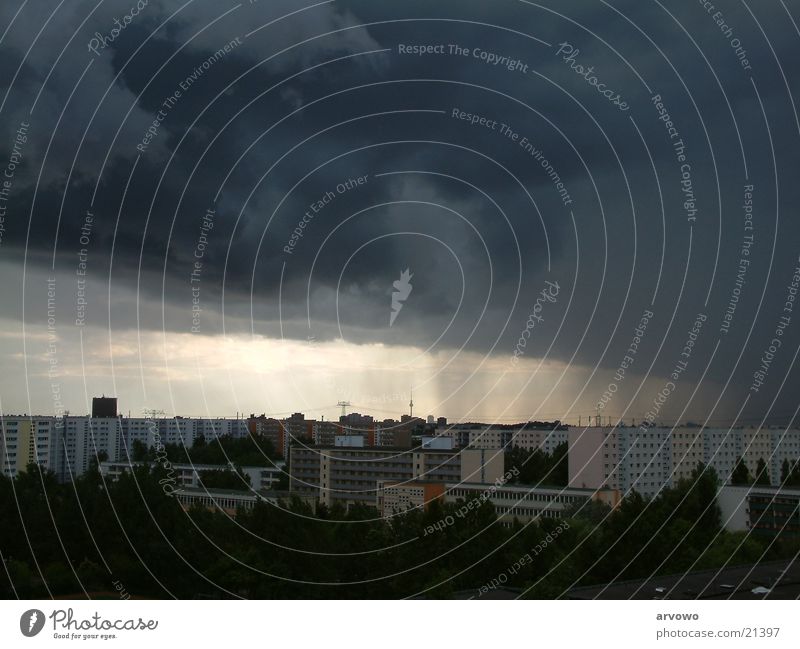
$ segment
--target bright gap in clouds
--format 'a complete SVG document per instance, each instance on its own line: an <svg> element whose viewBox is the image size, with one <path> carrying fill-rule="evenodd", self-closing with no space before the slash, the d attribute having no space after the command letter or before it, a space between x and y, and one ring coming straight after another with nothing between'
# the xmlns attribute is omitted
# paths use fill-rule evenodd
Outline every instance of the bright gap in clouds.
<svg viewBox="0 0 800 649"><path fill-rule="evenodd" d="M350 401L349 411L371 415L377 419L396 418L408 413L409 391L414 390L414 413L418 416L446 416L452 421L496 421L505 423L530 419L550 420L560 418L572 424L594 412L598 390L611 379L611 371L598 371L581 397L573 404L591 372L591 368L523 357L515 365L504 354L488 357L472 352L448 350L428 354L414 347L357 344L344 341L310 342L238 334L230 336L114 329L110 343L107 329L84 327L82 354L79 330L58 331L56 347L57 375L51 378L46 324L27 325L27 386L20 323L5 321L0 336L0 353L5 371L0 376L1 408L6 413L54 414L53 398L38 406L56 387L64 407L75 415L90 411L91 397L102 394L119 396L121 413L139 416L145 408L163 409L168 415L197 416L230 416L266 413L282 417L297 411L311 418L337 419L340 413L337 401ZM617 418L641 384L641 376L630 375L603 414ZM649 407L647 399L663 382L663 377L649 376L626 417L637 417ZM715 389L709 382L694 399L696 404ZM682 413L665 411L665 420ZM28 394L39 396L29 408ZM682 419L693 416L691 408Z"/></svg>

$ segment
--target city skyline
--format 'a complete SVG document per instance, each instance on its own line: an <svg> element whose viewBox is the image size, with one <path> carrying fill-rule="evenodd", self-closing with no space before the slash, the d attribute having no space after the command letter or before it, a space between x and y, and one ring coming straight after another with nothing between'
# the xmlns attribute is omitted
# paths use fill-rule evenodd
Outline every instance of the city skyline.
<svg viewBox="0 0 800 649"><path fill-rule="evenodd" d="M438 9L412 2L401 11L420 28L410 40L403 22L381 21L387 9L354 0L310 9L280 38L288 44L279 56L248 26L252 12L278 20L284 3L226 12L208 33L196 31L214 13L208 6L173 16L176 32L169 37L156 28L169 14L164 3L151 2L111 41L102 26L113 23L113 7L99 7L92 15L95 48L69 47L34 104L24 90L6 96L9 180L3 189L2 288L0 407L4 410L50 412L56 388L68 409L76 409L95 391L126 393L132 412L151 407L204 413L315 408L353 397L329 384L346 384L368 404L415 385L430 411L514 419L592 414L612 383L616 395L601 405L613 419L645 416L679 360L688 361L662 412L672 420L790 421L798 379L793 359L800 337L791 312L800 277L793 207L800 199L795 183L796 155L774 132L800 133L784 77L773 62L793 50L792 36L775 13L765 12L758 21L772 36L772 50L755 41L728 52L722 47L751 17L743 6L720 9L725 29L693 8L628 7L630 21L653 39L673 37L683 15L709 43L718 43L718 67L675 75L697 52L677 48L668 63L641 37L613 50L570 24L506 41L509 27L527 9L459 3L464 22L446 20ZM45 77L49 53L34 48L19 74ZM584 11L582 22L600 31L619 16L600 6ZM16 58L25 56L27 33L13 28L2 45ZM77 7L57 14L53 21L72 31L82 13ZM88 138L80 139L92 101L102 102ZM419 78L424 61L436 62L442 83ZM319 29L331 32L296 49L291 39ZM408 294L394 305L395 282L409 271ZM612 100L585 93L600 82L615 90ZM698 342L686 360L681 353L693 328ZM74 73L91 61L79 93ZM128 106L118 124L108 106ZM0 21L11 24L14 9L0 8ZM39 12L30 9L16 19L36 22ZM151 48L136 49L152 29ZM768 352L778 330L783 345Z"/></svg>
<svg viewBox="0 0 800 649"><path fill-rule="evenodd" d="M776 647L798 643L787 604L800 598L800 74L800 1L484 0L3 0L0 9L0 595L0 634L58 641L253 642L250 599L303 601L290 616L275 601L277 643L343 628L355 649L386 634L385 604L364 624L347 624L336 600L482 600L538 599L547 621L531 636L541 642L642 644L649 638L766 638ZM486 644L501 629L522 638L522 626L489 610L482 636L426 614L391 640L405 649L430 641ZM575 626L575 607L552 614L545 600L638 599L644 609L621 628L607 607ZM193 602L204 622L170 616L171 599ZM109 600L125 601L125 619L114 619Z"/></svg>

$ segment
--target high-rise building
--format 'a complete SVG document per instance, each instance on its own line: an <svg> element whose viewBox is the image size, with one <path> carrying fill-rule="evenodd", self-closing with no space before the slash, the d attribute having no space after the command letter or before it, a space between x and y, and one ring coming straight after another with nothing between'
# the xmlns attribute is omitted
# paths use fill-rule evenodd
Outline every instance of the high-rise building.
<svg viewBox="0 0 800 649"><path fill-rule="evenodd" d="M176 487L203 488L202 480L205 473L233 472L230 465L219 465L170 463L168 472ZM284 468L284 463L279 461L267 467L259 466L246 466L236 467L236 471L241 473L249 478L249 485L242 481L241 490L247 490L258 491L272 489L279 484ZM124 474L129 473L135 468L145 466L152 468L158 466L159 462L133 462L132 461L106 461L100 463L100 473L110 481L116 481Z"/></svg>
<svg viewBox="0 0 800 649"><path fill-rule="evenodd" d="M84 473L93 461L131 461L134 441L138 441L148 447L160 447L168 444L191 447L201 435L207 440L225 436L243 438L248 436L248 420L220 418L212 419L188 418L141 418L73 416L56 417L23 415L25 416L0 416L0 470L5 476L14 477L32 463L38 464L41 468L54 471L60 481L70 480Z"/></svg>
<svg viewBox="0 0 800 649"><path fill-rule="evenodd" d="M61 426L55 425L56 461L54 469L61 480L71 480L85 473L89 468L93 460L99 464L100 461L118 459L123 443L123 435L122 420L115 418L100 418L65 416L61 421Z"/></svg>
<svg viewBox="0 0 800 649"><path fill-rule="evenodd" d="M365 444L373 447L376 443L376 424L372 416L362 415L359 413L350 413L340 417L339 422L341 429L339 435L356 436L363 436L365 440Z"/></svg>
<svg viewBox="0 0 800 649"><path fill-rule="evenodd" d="M117 418L117 398L107 397L103 396L101 397L94 397L92 400L92 418Z"/></svg>
<svg viewBox="0 0 800 649"><path fill-rule="evenodd" d="M275 451L286 457L286 453L288 448L288 440L286 436L284 427L280 420L266 416L263 414L259 416L251 415L248 421L248 430L251 435L267 440L271 443Z"/></svg>
<svg viewBox="0 0 800 649"><path fill-rule="evenodd" d="M313 447L293 446L290 450L290 490L299 494L315 494L326 506L338 502L343 504L362 503L375 506L379 482L422 480L428 482L493 482L502 476L504 468L504 454L481 449L454 450L450 449L414 449L379 447Z"/></svg>
<svg viewBox="0 0 800 649"><path fill-rule="evenodd" d="M303 413L294 413L289 417L282 420L283 428L290 444L292 440L304 440L309 441L313 440L313 430L314 420L307 420Z"/></svg>
<svg viewBox="0 0 800 649"><path fill-rule="evenodd" d="M205 418L163 417L161 418L120 418L124 438L120 457L124 458L130 453L133 442L137 440L149 447L164 446L170 444L186 447L192 447L198 438L202 437L207 441L220 437L246 438L249 434L248 427L248 420L243 419L223 418L209 419Z"/></svg>
<svg viewBox="0 0 800 649"><path fill-rule="evenodd" d="M342 435L342 424L331 421L315 421L312 428L314 444L324 446L334 446L336 436Z"/></svg>
<svg viewBox="0 0 800 649"><path fill-rule="evenodd" d="M515 446L530 451L538 449L551 455L556 447L567 441L568 427L557 422L526 422L514 424L494 424L476 423L454 424L448 427L445 420L443 425L437 426L436 435L450 437L455 447L462 447L511 450Z"/></svg>
<svg viewBox="0 0 800 649"><path fill-rule="evenodd" d="M412 444L412 431L411 427L395 422L390 425L380 424L376 424L373 445L383 447L411 448Z"/></svg>
<svg viewBox="0 0 800 649"><path fill-rule="evenodd" d="M770 482L774 487L780 485L780 469L784 460L795 461L800 457L800 429L752 429L684 427L592 427L572 429L569 433L569 484L574 487L591 488L609 487L626 492L634 490L645 496L654 496L664 488L672 486L680 479L689 477L699 462L715 470L721 484L728 484L740 457L754 474L760 459L765 461Z"/></svg>
<svg viewBox="0 0 800 649"><path fill-rule="evenodd" d="M261 437L270 441L277 452L284 457L288 457L288 451L291 444L295 441L301 441L305 443L317 443L317 438L321 436L325 438L326 442L332 444L334 436L340 433L341 428L330 422L318 422L314 420L307 420L303 413L293 413L290 417L282 419L267 417L263 414L257 417L251 414L247 424L250 434Z"/></svg>
<svg viewBox="0 0 800 649"><path fill-rule="evenodd" d="M1 416L0 421L0 471L7 477L12 478L25 471L29 463L37 464L44 470L51 469L54 458L55 448L53 444L55 426L57 421L55 417L27 416Z"/></svg>

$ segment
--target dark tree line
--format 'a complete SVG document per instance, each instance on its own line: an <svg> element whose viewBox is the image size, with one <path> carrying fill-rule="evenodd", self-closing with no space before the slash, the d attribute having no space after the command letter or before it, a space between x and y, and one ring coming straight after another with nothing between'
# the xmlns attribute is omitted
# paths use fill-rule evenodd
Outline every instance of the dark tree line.
<svg viewBox="0 0 800 649"><path fill-rule="evenodd" d="M568 486L568 443L564 442L556 446L551 455L539 449L529 451L517 446L513 447L505 453L505 466L506 474L516 469L513 473L517 473L508 482L533 485Z"/></svg>
<svg viewBox="0 0 800 649"><path fill-rule="evenodd" d="M767 464L764 458L759 458L755 471L755 473L751 473L742 456L740 456L737 461L731 474L730 481L732 485L752 485L767 486L771 485L771 480ZM796 460L792 462L785 458L781 466L780 482L781 486L786 487L796 487L800 486L800 460Z"/></svg>
<svg viewBox="0 0 800 649"><path fill-rule="evenodd" d="M162 458L165 453L168 460L174 464L184 464L189 463L200 464L228 465L232 463L238 466L273 466L273 461L280 458L270 440L252 435L241 439L228 436L220 436L207 441L202 435L195 439L193 446L189 447L177 444L162 445L161 449L149 448L139 440L134 440L131 446L131 461L155 461L160 452Z"/></svg>
<svg viewBox="0 0 800 649"><path fill-rule="evenodd" d="M0 572L0 598L31 598L115 591L116 584L135 597L394 598L418 595L444 598L464 589L473 592L516 564L538 544L547 547L510 576L506 586L529 588L529 597L559 597L568 587L661 574L758 561L769 542L723 531L715 500L716 478L711 472L697 472L693 478L665 491L650 503L633 493L613 513L597 503L570 511L569 527L549 543L560 520L544 519L538 524L501 526L489 501L471 508L435 502L425 511L411 511L386 521L367 506L318 508L294 500L281 508L263 503L231 520L226 514L197 508L186 513L162 487L164 471L139 467L116 482L104 484L95 467L71 484L62 484L33 466L14 480L0 478L0 550L5 566ZM788 557L798 550L798 542L780 538L766 553L765 560Z"/></svg>

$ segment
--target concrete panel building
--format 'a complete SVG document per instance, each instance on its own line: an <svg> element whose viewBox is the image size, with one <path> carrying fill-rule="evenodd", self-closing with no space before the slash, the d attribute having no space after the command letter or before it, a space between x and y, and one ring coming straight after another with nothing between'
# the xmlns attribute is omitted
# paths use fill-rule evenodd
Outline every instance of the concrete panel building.
<svg viewBox="0 0 800 649"><path fill-rule="evenodd" d="M751 472L755 472L759 459L763 458L768 468L770 482L774 486L779 486L781 466L784 460L794 463L800 456L800 429L721 429L694 427L592 427L588 428L575 428L569 431L569 487L596 489L604 487L620 490L623 494L633 490L651 498L664 488L674 486L681 478L688 478L700 462L716 471L721 484L727 484L739 458L743 458Z"/></svg>
<svg viewBox="0 0 800 649"><path fill-rule="evenodd" d="M233 471L229 465L187 464L175 464L163 465L169 469L170 474L175 480L177 486L191 488L198 488L202 486L202 475L206 472ZM283 472L284 462L279 462L273 467L256 467L248 466L237 468L250 479L250 488L256 491L264 489L274 489L279 482ZM109 461L100 463L100 473L109 480L115 481L123 474L129 472L134 468L140 466L156 467L157 462L142 462ZM244 482L241 488L245 488Z"/></svg>
<svg viewBox="0 0 800 649"><path fill-rule="evenodd" d="M446 487L446 483L424 482L398 482L377 482L376 507L383 517L388 517L405 512L410 509L423 510L432 502L443 497Z"/></svg>
<svg viewBox="0 0 800 649"><path fill-rule="evenodd" d="M502 454L478 449L455 450L437 449L414 449L375 447L354 448L336 447L311 447L293 446L291 450L290 473L290 490L302 494L316 494L319 500L327 505L338 502L345 505L360 503L376 506L378 483L400 483L415 480L440 483L483 480L492 482L501 477L504 471Z"/></svg>
<svg viewBox="0 0 800 649"><path fill-rule="evenodd" d="M748 531L756 536L773 537L779 535L800 539L800 488L782 488L756 485L740 486L727 485L720 488L716 499L722 514L722 523L728 531Z"/></svg>
<svg viewBox="0 0 800 649"><path fill-rule="evenodd" d="M545 518L562 518L565 511L592 501L602 502L612 508L618 507L621 497L619 490L606 489L598 490L557 487L503 484L502 480L492 484L486 484L461 482L445 484L421 481L378 483L377 510L385 517L390 517L411 509L424 509L434 500L439 499L446 503L466 502L474 499L491 502L502 525L511 525L515 519L521 523L526 524Z"/></svg>
<svg viewBox="0 0 800 649"><path fill-rule="evenodd" d="M37 464L44 470L51 470L55 457L55 448L53 444L54 435L53 430L57 421L55 417L9 416L0 417L0 471L7 477L12 478L25 471L27 466L32 463Z"/></svg>
<svg viewBox="0 0 800 649"><path fill-rule="evenodd" d="M617 507L621 500L621 493L615 489L602 489L598 490L525 485L510 485L506 484L488 487L484 484L462 483L458 484L448 484L443 496L445 502L456 502L473 498L478 498L490 501L494 505L499 521L509 526L515 519L524 524L536 521L542 518L562 518L565 511L592 501L604 503L613 509Z"/></svg>
<svg viewBox="0 0 800 649"><path fill-rule="evenodd" d="M123 431L122 420L117 418L100 418L64 416L62 426L54 426L56 449L56 464L54 468L60 480L65 481L73 479L86 472L93 461L112 460L119 458L123 442Z"/></svg>
<svg viewBox="0 0 800 649"><path fill-rule="evenodd" d="M438 437L448 437L453 440L454 447L462 447L509 450L514 446L529 450L539 449L551 455L558 445L567 441L568 427L556 422L525 422L514 424L497 424L471 423L446 425L446 421L437 427L434 434Z"/></svg>

